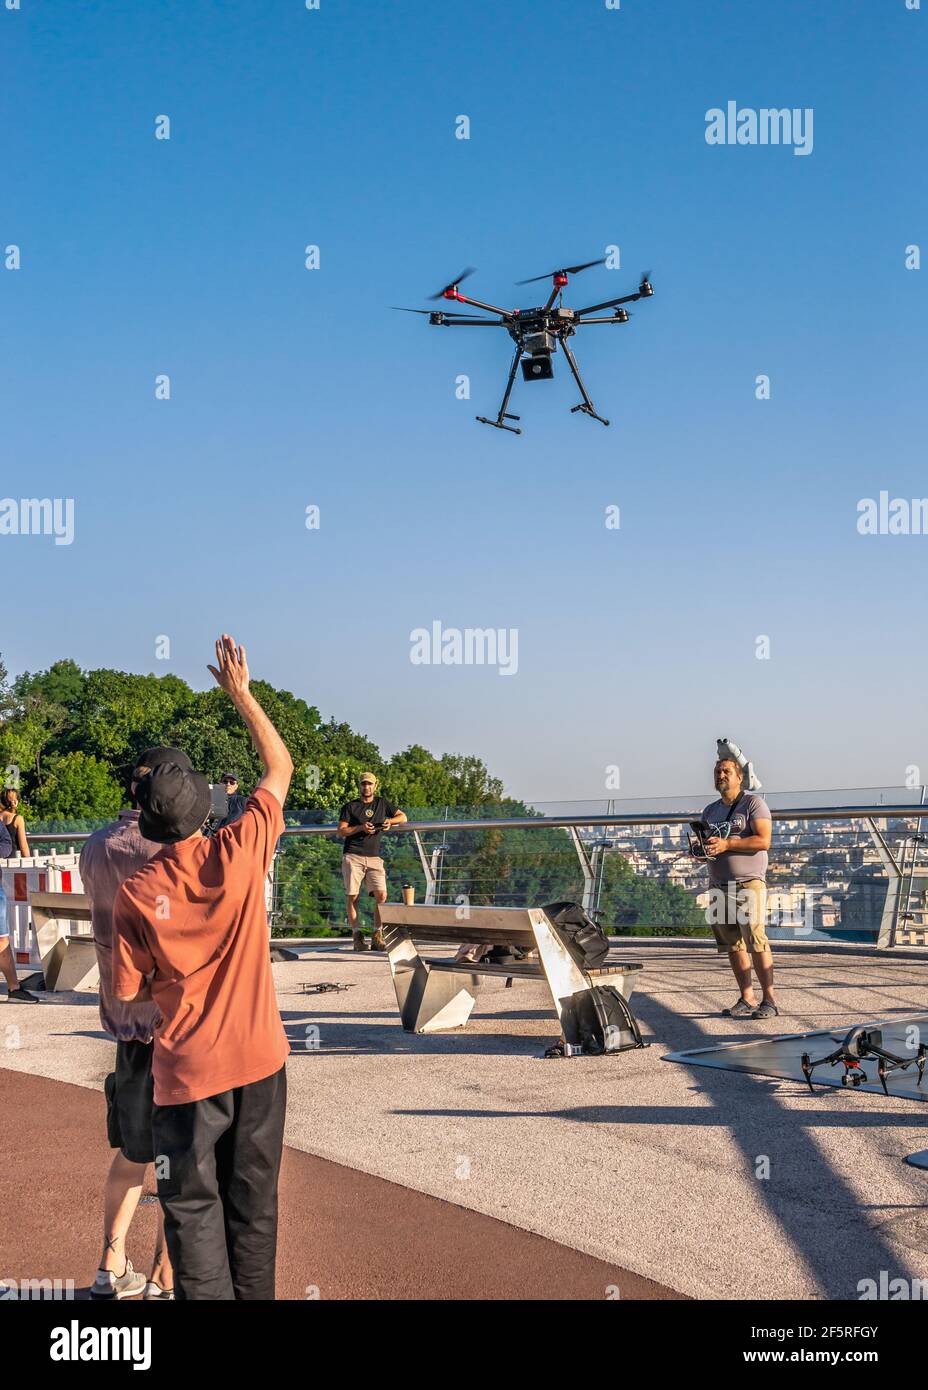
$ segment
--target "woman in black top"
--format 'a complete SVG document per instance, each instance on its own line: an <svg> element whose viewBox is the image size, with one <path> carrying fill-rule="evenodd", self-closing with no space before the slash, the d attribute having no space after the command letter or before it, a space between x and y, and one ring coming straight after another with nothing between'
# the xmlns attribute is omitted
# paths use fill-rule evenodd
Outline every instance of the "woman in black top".
<svg viewBox="0 0 928 1390"><path fill-rule="evenodd" d="M7 852L10 857L18 851L22 856L29 856L30 851L26 835L24 817L18 812L19 798L18 790L12 788L4 788L0 793L0 823L6 826L7 832L12 842L12 848ZM2 848L0 844L0 858L4 857ZM0 829L0 841L3 837L3 833Z"/></svg>
<svg viewBox="0 0 928 1390"><path fill-rule="evenodd" d="M13 788L5 788L0 793L0 969L6 980L8 1001L38 1003L37 997L19 986L15 959L11 945L8 903L2 880L2 861L11 859L18 852L22 855L29 855L29 848L26 836L24 819L18 811L18 793Z"/></svg>

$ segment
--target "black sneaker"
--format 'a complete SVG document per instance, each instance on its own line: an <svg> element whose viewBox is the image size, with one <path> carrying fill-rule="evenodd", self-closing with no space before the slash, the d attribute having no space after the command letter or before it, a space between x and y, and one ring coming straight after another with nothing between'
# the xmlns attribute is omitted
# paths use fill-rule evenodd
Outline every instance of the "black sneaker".
<svg viewBox="0 0 928 1390"><path fill-rule="evenodd" d="M35 1004L41 1002L37 996L21 987L11 990L8 989L7 996L8 1001L13 1002Z"/></svg>
<svg viewBox="0 0 928 1390"><path fill-rule="evenodd" d="M175 1294L173 1288L169 1289L165 1289L153 1281L148 1281L145 1286L144 1291L142 1295L143 1301L175 1301Z"/></svg>
<svg viewBox="0 0 928 1390"><path fill-rule="evenodd" d="M779 1016L779 1010L776 1004L768 1000L761 1003L752 1013L752 1019L761 1020Z"/></svg>

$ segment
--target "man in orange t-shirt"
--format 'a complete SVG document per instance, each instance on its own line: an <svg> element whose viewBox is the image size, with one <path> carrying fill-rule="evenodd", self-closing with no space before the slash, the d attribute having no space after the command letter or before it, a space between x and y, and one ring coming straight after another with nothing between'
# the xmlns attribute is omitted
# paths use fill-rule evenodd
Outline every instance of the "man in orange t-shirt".
<svg viewBox="0 0 928 1390"><path fill-rule="evenodd" d="M164 847L120 887L113 909L113 993L125 1002L151 998L162 1018L154 1033L152 1130L158 1185L178 1300L274 1299L278 1184L286 1104L285 1060L289 1049L276 1001L270 963L264 883L284 823L282 812L294 767L282 739L250 691L245 651L225 634L216 644L218 667L208 667L238 709L251 735L265 772L239 820L208 837L200 833L212 810L209 785L204 776L170 761L154 767L137 785L141 835Z"/></svg>

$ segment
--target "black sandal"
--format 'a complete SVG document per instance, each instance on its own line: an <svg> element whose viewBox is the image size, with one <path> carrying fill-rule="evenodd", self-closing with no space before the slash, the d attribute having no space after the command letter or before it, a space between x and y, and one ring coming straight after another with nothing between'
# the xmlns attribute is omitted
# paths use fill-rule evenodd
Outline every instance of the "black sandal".
<svg viewBox="0 0 928 1390"><path fill-rule="evenodd" d="M723 1009L722 1016L736 1018L749 1018L757 1016L755 1012L759 1005L755 1004L750 1004L740 996L735 1005L729 1008Z"/></svg>

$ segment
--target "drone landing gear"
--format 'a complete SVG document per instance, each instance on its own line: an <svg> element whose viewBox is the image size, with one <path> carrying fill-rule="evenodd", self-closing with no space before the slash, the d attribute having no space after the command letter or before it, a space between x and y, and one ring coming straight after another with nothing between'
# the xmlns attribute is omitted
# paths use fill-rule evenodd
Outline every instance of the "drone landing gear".
<svg viewBox="0 0 928 1390"><path fill-rule="evenodd" d="M568 344L566 337L561 340L564 352L573 375L583 398L582 403L572 408L571 413L584 413L600 422L605 426L609 426L609 420L599 415L596 411L583 383L576 360Z"/></svg>
<svg viewBox="0 0 928 1390"><path fill-rule="evenodd" d="M504 424L502 419L520 419L520 416L506 413L496 420L492 420L485 417L474 417L481 423L483 423L518 434L522 433L522 429Z"/></svg>
<svg viewBox="0 0 928 1390"><path fill-rule="evenodd" d="M486 424L521 435L521 429L502 423L507 419L519 420L520 416L508 413L507 408L511 395L518 366L522 351L521 343L517 343L502 403L496 421L485 417L476 417L478 422Z"/></svg>
<svg viewBox="0 0 928 1390"><path fill-rule="evenodd" d="M600 421L605 426L609 426L610 422L609 420L597 414L591 405L584 403L571 408L571 413L575 413L579 412L588 414L590 417Z"/></svg>

